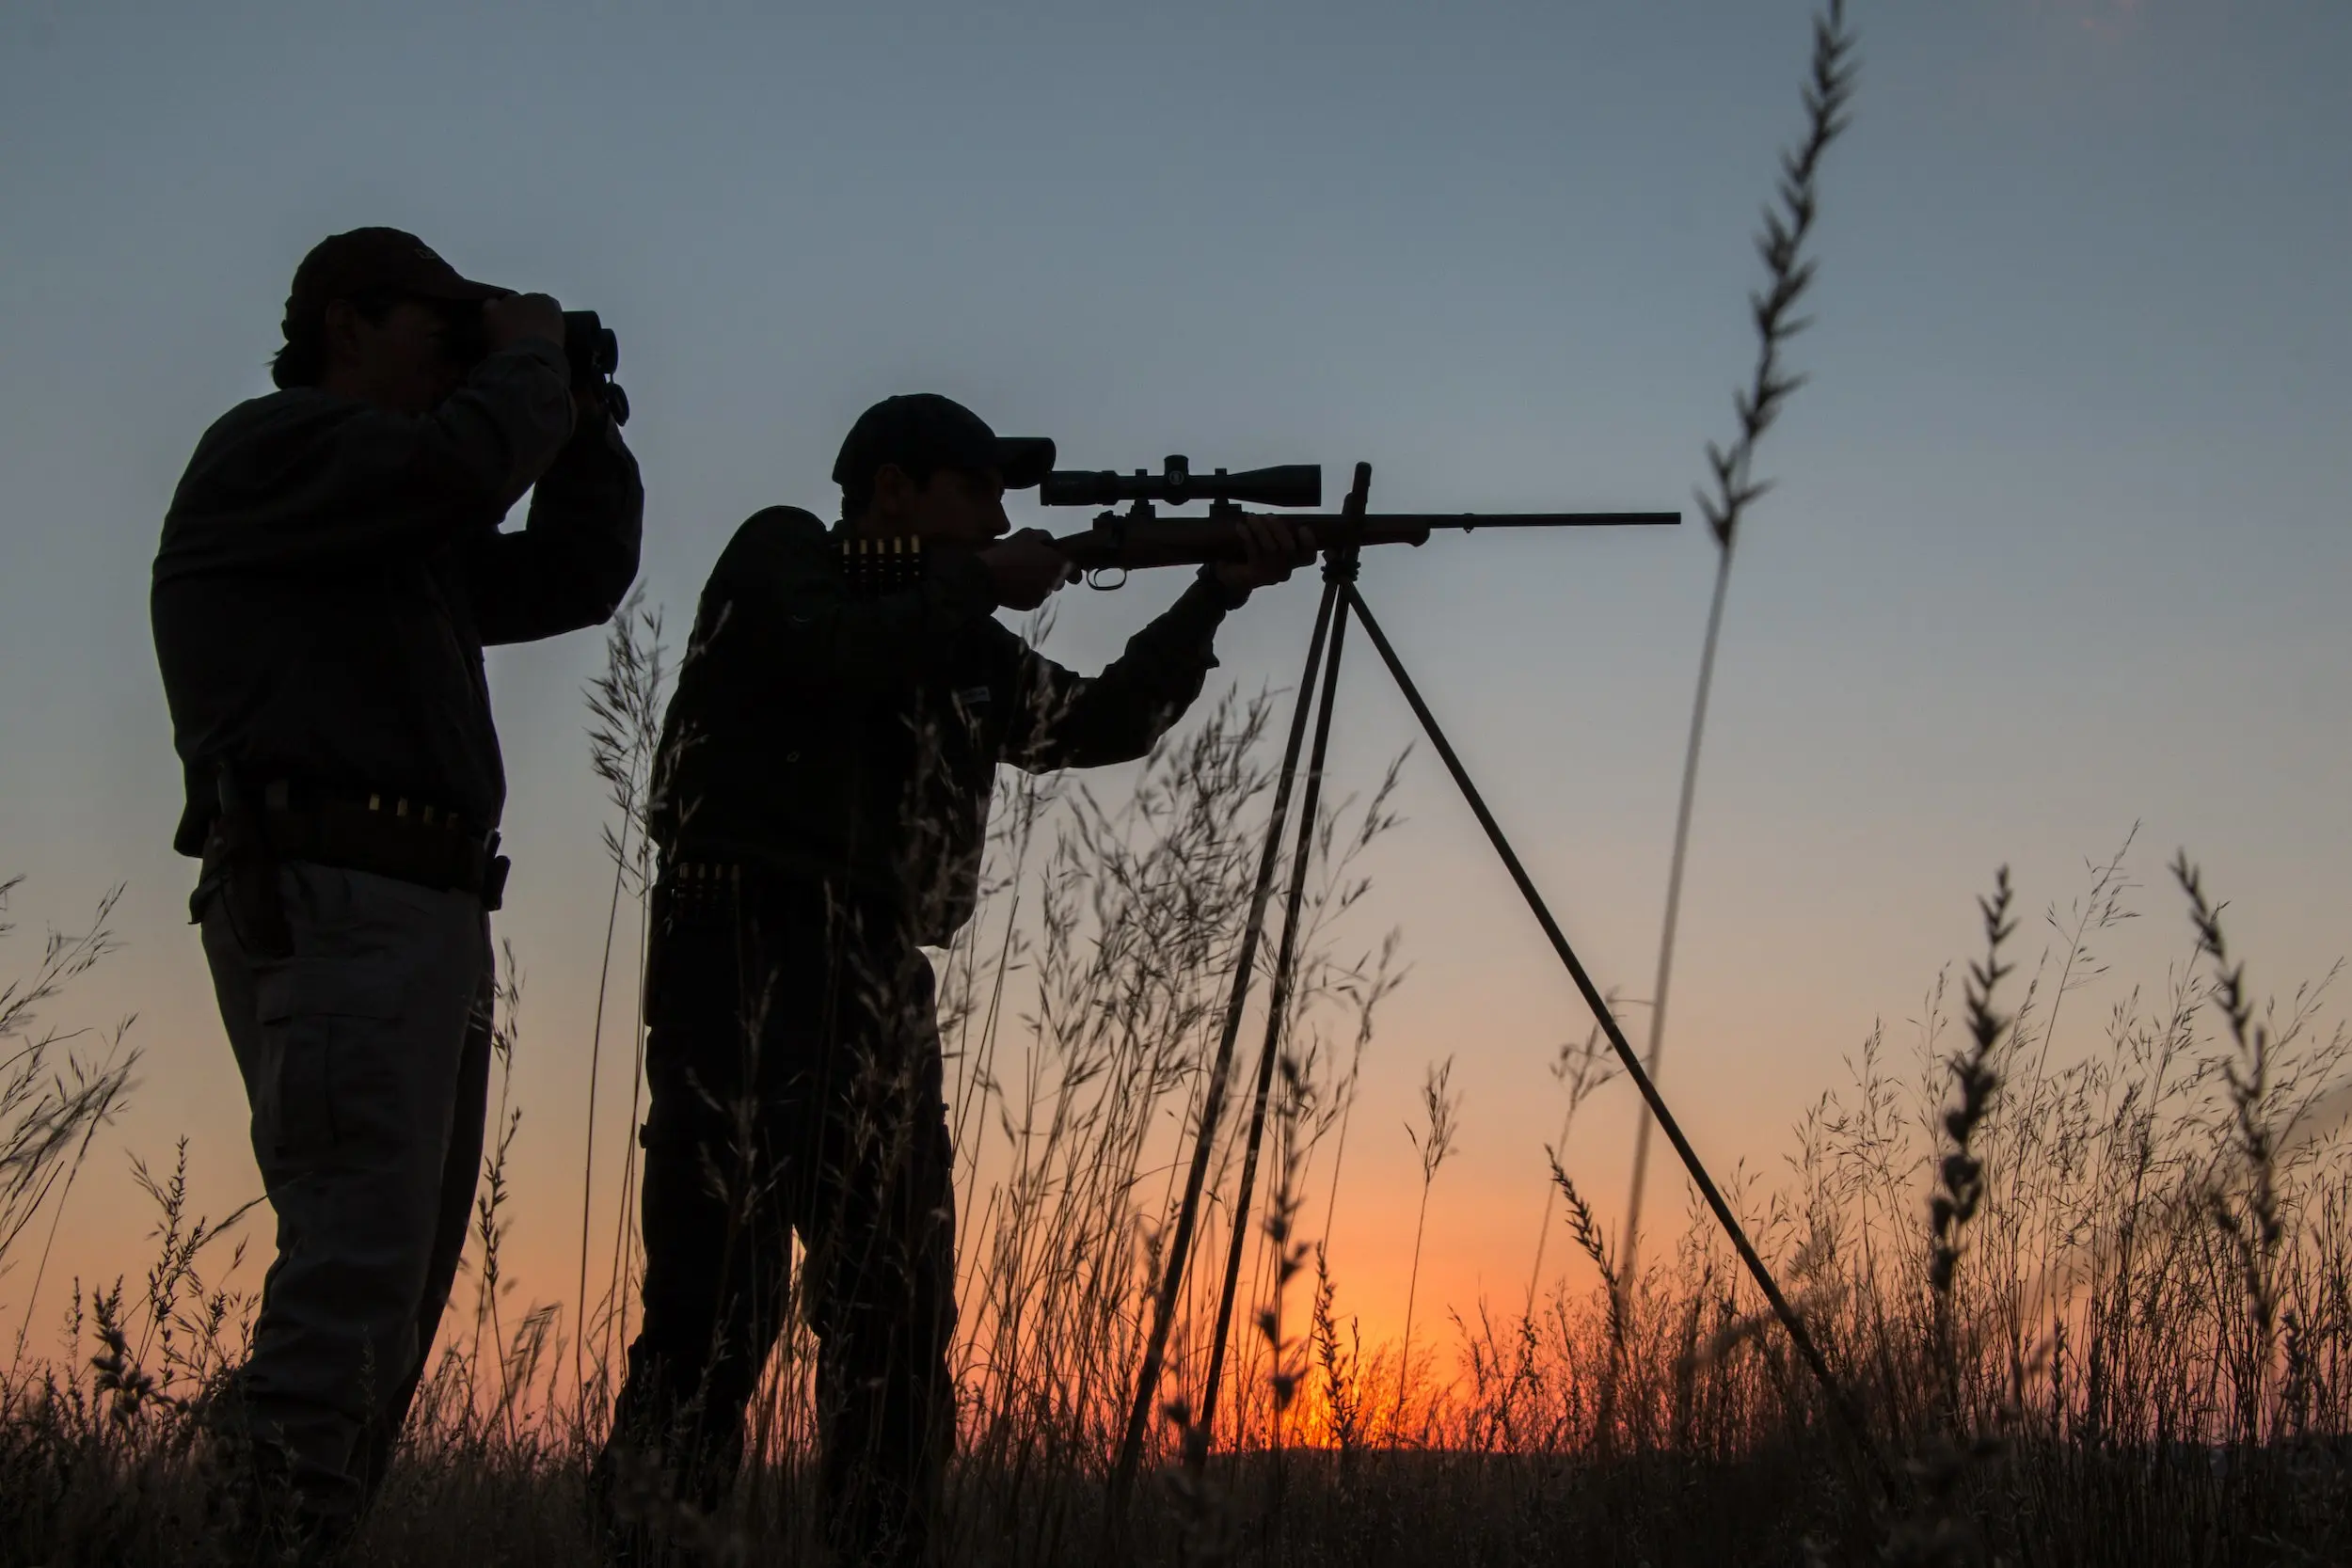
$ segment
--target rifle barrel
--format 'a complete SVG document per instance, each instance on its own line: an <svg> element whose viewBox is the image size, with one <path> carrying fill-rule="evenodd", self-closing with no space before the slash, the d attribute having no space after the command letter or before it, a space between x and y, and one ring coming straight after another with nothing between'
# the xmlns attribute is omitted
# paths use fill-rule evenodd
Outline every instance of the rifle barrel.
<svg viewBox="0 0 2352 1568"><path fill-rule="evenodd" d="M1311 529L1324 525L1360 526L1372 531L1386 527L1472 531L1485 528L1542 528L1639 526L1678 526L1682 515L1677 511L1657 512L1621 512L1449 514L1367 514L1358 520L1335 514L1273 514L1293 524Z"/></svg>

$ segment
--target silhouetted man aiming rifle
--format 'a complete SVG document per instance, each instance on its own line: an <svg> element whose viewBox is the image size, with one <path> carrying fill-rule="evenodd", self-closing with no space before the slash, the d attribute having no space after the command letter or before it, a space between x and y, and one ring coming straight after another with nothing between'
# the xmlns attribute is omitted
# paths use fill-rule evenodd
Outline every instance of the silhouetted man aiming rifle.
<svg viewBox="0 0 2352 1568"><path fill-rule="evenodd" d="M1086 679L1039 655L993 616L1040 605L1074 569L1041 532L1009 537L1003 492L1037 484L1053 465L1052 442L998 436L970 410L933 394L889 398L859 418L838 454L843 519L830 530L809 512L771 507L743 524L711 573L665 725L650 815L660 855L645 1001L650 1111L643 1131L644 1316L596 1484L624 1558L649 1562L678 1532L652 1501L672 1479L704 1510L717 1506L742 1457L746 1404L794 1300L787 1265L795 1231L809 1259L797 1299L819 1342L816 1384L828 1536L845 1565L923 1561L941 1476L953 1441L953 1190L929 945L945 945L972 912L995 768L1091 767L1140 758L1200 693L1223 615L1310 557L1312 542L1279 519L1255 518L1232 561L1211 565L1101 673Z"/></svg>
<svg viewBox="0 0 2352 1568"><path fill-rule="evenodd" d="M365 228L322 241L296 270L273 374L280 390L232 408L203 436L168 509L152 578L152 628L186 787L175 847L203 863L192 907L251 1108L251 1144L278 1227L248 1357L224 1406L242 1476L230 1522L309 1560L345 1538L374 1493L427 1357L462 1249L482 1148L492 976L486 912L498 907L507 863L496 853L505 784L482 659L483 645L539 639L607 620L637 572L643 501L638 470L609 413L627 407L595 372L614 345L586 312L567 320L554 300L468 281L412 234ZM501 533L501 517L535 483L526 527Z"/></svg>

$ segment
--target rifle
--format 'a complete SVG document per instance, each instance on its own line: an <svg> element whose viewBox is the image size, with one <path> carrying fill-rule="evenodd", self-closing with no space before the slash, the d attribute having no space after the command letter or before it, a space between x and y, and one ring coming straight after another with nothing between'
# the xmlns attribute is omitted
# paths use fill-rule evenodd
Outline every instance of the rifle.
<svg viewBox="0 0 2352 1568"><path fill-rule="evenodd" d="M1131 570L1242 560L1246 554L1239 526L1251 515L1241 503L1293 508L1321 505L1322 477L1320 465L1287 465L1232 473L1194 474L1184 455L1169 455L1161 473L1056 469L1041 483L1040 503L1049 506L1110 505L1125 500L1126 510L1104 510L1088 530L1053 538L1053 547L1067 557L1096 589L1116 590ZM1677 525L1679 512L1365 514L1352 507L1341 513L1283 514L1288 521L1311 531L1317 550L1328 552L1386 544L1423 545L1436 531ZM925 567L921 538L841 538L835 546L853 592L866 594L902 591L920 580ZM1207 500L1206 516L1162 517L1153 503L1180 505Z"/></svg>
<svg viewBox="0 0 2352 1568"><path fill-rule="evenodd" d="M1223 468L1197 476L1184 455L1169 455L1161 473L1057 469L1042 480L1039 501L1048 507L1127 503L1126 510L1104 510L1087 531L1057 537L1052 543L1099 588L1117 588L1130 570L1241 560L1245 553L1239 525L1249 516L1242 502L1286 508L1319 506L1322 499L1320 465L1289 465L1232 473ZM1615 512L1481 514L1366 514L1351 510L1343 513L1286 514L1287 521L1311 532L1317 548L1325 551L1390 544L1422 545L1435 531L1674 525L1681 521L1678 512ZM1161 517L1153 503L1182 505L1198 500L1210 502L1205 517ZM1100 573L1118 571L1118 581L1098 581Z"/></svg>

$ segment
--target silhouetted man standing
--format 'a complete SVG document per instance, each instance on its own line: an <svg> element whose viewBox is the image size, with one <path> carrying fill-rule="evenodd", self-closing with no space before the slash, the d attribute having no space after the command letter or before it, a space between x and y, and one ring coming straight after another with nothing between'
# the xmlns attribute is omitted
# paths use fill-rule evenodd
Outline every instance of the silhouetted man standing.
<svg viewBox="0 0 2352 1568"><path fill-rule="evenodd" d="M801 1304L819 1342L816 1382L828 1536L842 1564L924 1561L942 1470L952 1445L953 1189L929 946L945 945L971 914L997 764L1041 771L1142 756L1201 690L1219 622L1257 586L1284 578L1311 549L1287 524L1254 519L1248 561L1209 568L1101 674L1085 679L1039 655L993 617L998 608L1035 609L1072 574L1042 533L1008 534L1004 490L1037 484L1054 461L1050 441L999 437L971 411L934 394L889 398L862 415L839 451L842 521L830 530L809 512L771 507L741 526L707 581L663 736L651 813L661 859L647 983L649 1114L643 1132L644 1317L597 1482L626 1556L644 1560L663 1523L644 1518L665 1471L694 1503L715 1507L742 1459L745 1409L788 1310L787 1250L797 1230L808 1259Z"/></svg>
<svg viewBox="0 0 2352 1568"><path fill-rule="evenodd" d="M348 1533L376 1489L429 1352L462 1248L482 1147L492 974L486 913L498 906L507 863L496 853L505 784L482 661L484 645L534 640L605 621L636 574L644 499L636 466L593 388L575 384L557 302L468 281L412 234L365 228L324 240L296 270L272 374L280 390L232 408L200 440L167 516L153 575L151 620L186 789L175 847L202 861L192 906L250 1106L252 1146L278 1227L248 1360L236 1376L224 1413L251 1449L237 1526L296 1534L304 1553L321 1554ZM502 516L535 483L526 527L501 533Z"/></svg>

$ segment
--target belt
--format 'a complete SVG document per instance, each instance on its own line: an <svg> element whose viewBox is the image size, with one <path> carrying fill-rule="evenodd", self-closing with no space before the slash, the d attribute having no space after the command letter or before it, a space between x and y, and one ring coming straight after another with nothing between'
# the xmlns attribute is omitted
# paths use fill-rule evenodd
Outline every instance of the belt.
<svg viewBox="0 0 2352 1568"><path fill-rule="evenodd" d="M264 791L260 816L271 851L281 861L298 860L383 876L434 889L462 892L480 897L486 911L500 909L510 862L498 853L500 836L495 830L469 831L455 815L402 797L309 795L296 799L283 784L274 784Z"/></svg>

